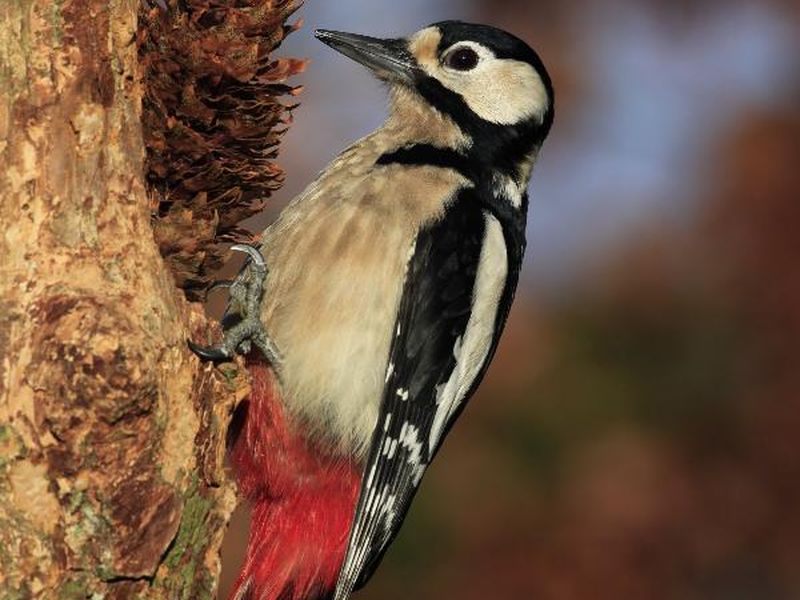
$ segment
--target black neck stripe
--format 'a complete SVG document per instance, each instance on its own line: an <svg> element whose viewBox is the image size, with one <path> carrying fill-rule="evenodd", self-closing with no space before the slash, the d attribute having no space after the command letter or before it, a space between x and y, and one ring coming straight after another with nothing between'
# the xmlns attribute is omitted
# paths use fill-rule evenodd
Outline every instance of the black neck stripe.
<svg viewBox="0 0 800 600"><path fill-rule="evenodd" d="M452 149L435 147L429 144L415 144L381 155L376 162L377 165L401 164L406 165L429 166L452 169L475 184L479 178L479 171L476 164L469 158Z"/></svg>
<svg viewBox="0 0 800 600"><path fill-rule="evenodd" d="M541 144L549 131L552 121L552 104L542 120L536 117L532 117L515 125L501 125L486 121L477 116L467 105L462 96L447 88L439 81L431 77L426 77L419 80L416 85L417 90L430 105L453 120L456 124L473 142L469 152L470 160L516 177L516 167L531 152Z"/></svg>
<svg viewBox="0 0 800 600"><path fill-rule="evenodd" d="M503 197L496 192L491 183L491 178L486 178L486 173L481 171L476 160L449 148L441 148L426 144L416 144L385 153L378 158L375 165L403 165L426 166L453 169L471 182L473 186L468 193L470 197L499 220L506 227L517 223L522 214L521 226L524 231L528 202L527 192L523 196L521 207L514 207Z"/></svg>

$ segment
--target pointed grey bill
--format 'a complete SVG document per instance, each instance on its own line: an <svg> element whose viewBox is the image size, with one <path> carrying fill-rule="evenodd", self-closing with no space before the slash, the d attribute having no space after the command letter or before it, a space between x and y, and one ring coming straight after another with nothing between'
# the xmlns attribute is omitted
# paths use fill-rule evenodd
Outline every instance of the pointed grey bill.
<svg viewBox="0 0 800 600"><path fill-rule="evenodd" d="M344 55L367 67L379 77L389 81L412 84L420 68L409 51L406 40L400 39L382 39L349 33L325 30L317 30L314 35L322 42Z"/></svg>

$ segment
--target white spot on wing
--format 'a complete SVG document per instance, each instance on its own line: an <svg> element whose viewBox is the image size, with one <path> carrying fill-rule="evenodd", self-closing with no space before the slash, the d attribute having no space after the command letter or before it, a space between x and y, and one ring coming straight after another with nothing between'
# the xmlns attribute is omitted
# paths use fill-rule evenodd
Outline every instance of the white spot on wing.
<svg viewBox="0 0 800 600"><path fill-rule="evenodd" d="M395 456L398 445L398 440L394 439L388 436L384 442L382 453L387 459L391 460Z"/></svg>
<svg viewBox="0 0 800 600"><path fill-rule="evenodd" d="M400 443L408 452L408 460L409 464L412 468L414 477L414 485L417 486L421 479L426 467L422 457L423 446L419 438L419 429L409 422L405 422L402 427L399 438Z"/></svg>

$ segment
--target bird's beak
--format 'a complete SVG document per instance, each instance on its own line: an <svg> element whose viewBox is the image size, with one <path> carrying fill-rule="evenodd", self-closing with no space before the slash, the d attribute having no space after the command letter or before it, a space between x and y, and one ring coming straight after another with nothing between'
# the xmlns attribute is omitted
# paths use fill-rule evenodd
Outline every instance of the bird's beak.
<svg viewBox="0 0 800 600"><path fill-rule="evenodd" d="M402 39L381 39L355 34L325 30L318 30L314 33L318 39L330 47L370 69L378 77L387 81L411 84L419 67L408 49L407 42Z"/></svg>

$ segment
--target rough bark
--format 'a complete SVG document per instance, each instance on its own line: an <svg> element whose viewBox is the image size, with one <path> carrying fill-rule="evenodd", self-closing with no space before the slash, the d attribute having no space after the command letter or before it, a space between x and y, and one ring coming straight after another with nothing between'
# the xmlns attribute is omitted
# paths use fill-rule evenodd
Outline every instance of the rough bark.
<svg viewBox="0 0 800 600"><path fill-rule="evenodd" d="M145 152L141 127L141 80L136 41L137 0L17 0L0 2L0 386L0 598L213 598L219 566L218 549L236 498L223 470L225 428L234 404L247 390L234 365L226 372L202 366L186 349L185 339L210 336L201 306L188 304L162 258L154 238L151 207L143 178Z"/></svg>

